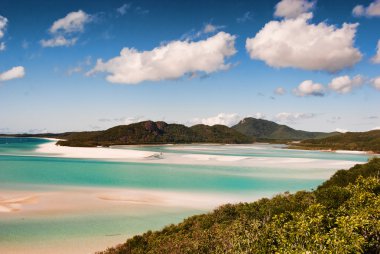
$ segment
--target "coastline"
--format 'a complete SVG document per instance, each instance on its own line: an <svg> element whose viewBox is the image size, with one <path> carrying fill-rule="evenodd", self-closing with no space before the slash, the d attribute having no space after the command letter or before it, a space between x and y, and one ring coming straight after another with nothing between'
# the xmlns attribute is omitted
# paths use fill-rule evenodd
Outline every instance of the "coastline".
<svg viewBox="0 0 380 254"><path fill-rule="evenodd" d="M35 151L37 156L66 158L89 159L112 161L119 162L154 163L161 164L194 165L225 166L254 167L265 167L282 168L288 166L295 169L309 169L311 164L313 168L320 168L333 170L350 167L358 163L366 163L364 162L337 160L331 160L304 158L270 157L260 156L255 157L203 154L192 153L190 150L188 153L164 153L126 149L118 147L78 147L58 146L53 142L49 142L44 144L39 145ZM175 145L169 145L171 148L175 149ZM56 139L48 139L52 141L56 141ZM133 147L137 147L135 144Z"/></svg>

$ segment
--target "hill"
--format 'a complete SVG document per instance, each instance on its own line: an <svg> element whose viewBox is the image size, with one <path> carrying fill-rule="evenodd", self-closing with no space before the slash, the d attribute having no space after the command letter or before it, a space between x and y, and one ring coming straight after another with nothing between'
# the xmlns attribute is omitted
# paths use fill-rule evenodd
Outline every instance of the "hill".
<svg viewBox="0 0 380 254"><path fill-rule="evenodd" d="M378 177L380 173L380 159L376 158L363 165L357 165L348 170L340 170L331 178L312 192L300 191L294 194L285 193L269 199L265 198L252 203L244 203L233 205L225 205L208 214L193 216L176 225L167 226L163 230L154 232L150 231L142 235L135 236L119 246L106 250L101 254L158 253L322 253L380 253L380 247L380 181Z"/></svg>
<svg viewBox="0 0 380 254"><path fill-rule="evenodd" d="M282 140L296 140L313 139L322 138L335 135L338 133L311 132L296 130L285 125L281 125L271 121L261 119L249 118L245 118L239 122L239 123L232 127L235 130L245 135L251 137L255 137L259 141Z"/></svg>
<svg viewBox="0 0 380 254"><path fill-rule="evenodd" d="M252 143L253 139L225 126L219 125L212 126L202 125L196 125L192 127L187 127L180 124L169 124L162 122L145 121L134 124L117 126L103 131L85 132L80 132L67 134L63 137L66 141L59 141L57 144L67 146L85 146L89 147L96 146L125 145L148 144L165 144L172 143L176 144L181 143L230 143L235 144L248 143Z"/></svg>
<svg viewBox="0 0 380 254"><path fill-rule="evenodd" d="M332 150L348 150L367 151L371 151L375 153L380 153L380 130L372 130L374 131L362 132L349 132L325 138L312 140L314 139L305 140L291 147L292 148L308 149L325 150L329 149Z"/></svg>

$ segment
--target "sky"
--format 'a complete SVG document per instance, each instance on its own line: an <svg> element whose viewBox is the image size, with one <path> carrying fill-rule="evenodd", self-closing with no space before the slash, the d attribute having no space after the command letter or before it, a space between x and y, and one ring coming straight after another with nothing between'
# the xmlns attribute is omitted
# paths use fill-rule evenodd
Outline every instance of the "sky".
<svg viewBox="0 0 380 254"><path fill-rule="evenodd" d="M146 120L161 120L171 123L181 123L189 126L200 123L233 125L245 117L262 118L303 130L314 131L366 131L380 128L380 0L267 0L205 0L183 1L155 0L127 1L59 0L53 1L1 0L0 5L0 133L39 133L106 129L113 126Z"/></svg>

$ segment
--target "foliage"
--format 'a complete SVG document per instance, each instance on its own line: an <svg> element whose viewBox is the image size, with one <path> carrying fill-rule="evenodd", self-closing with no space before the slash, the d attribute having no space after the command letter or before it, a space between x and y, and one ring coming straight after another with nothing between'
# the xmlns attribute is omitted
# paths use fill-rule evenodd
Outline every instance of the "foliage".
<svg viewBox="0 0 380 254"><path fill-rule="evenodd" d="M380 159L372 159L369 163L362 165L357 165L344 173L340 170L328 181L312 192L302 191L293 194L285 193L269 199L265 198L252 203L242 203L234 205L225 205L208 214L193 216L176 225L167 226L162 231L150 232L131 238L125 243L100 253L106 254L125 253L380 253L380 179L376 177L380 169Z"/></svg>
<svg viewBox="0 0 380 254"><path fill-rule="evenodd" d="M235 144L246 143L252 143L253 139L246 136L228 127L220 125L211 126L203 125L197 125L190 128L179 124L169 124L162 122L146 121L127 125L117 126L104 131L74 133L64 136L65 141L60 141L56 144L67 146L88 146L86 147L97 146L124 145L151 144L164 144L173 143L177 144L196 143L231 143Z"/></svg>
<svg viewBox="0 0 380 254"><path fill-rule="evenodd" d="M232 128L241 133L250 137L253 137L260 141L266 141L278 143L282 143L280 141L300 140L318 138L322 138L338 134L336 133L310 132L298 130L293 129L285 125L281 125L274 122L262 119L249 118L245 118Z"/></svg>
<svg viewBox="0 0 380 254"><path fill-rule="evenodd" d="M293 148L308 149L316 149L320 150L324 149L337 150L348 150L367 151L371 151L375 153L380 153L380 130L372 130L374 131L362 132L349 132L321 139L311 139L305 140L294 146Z"/></svg>

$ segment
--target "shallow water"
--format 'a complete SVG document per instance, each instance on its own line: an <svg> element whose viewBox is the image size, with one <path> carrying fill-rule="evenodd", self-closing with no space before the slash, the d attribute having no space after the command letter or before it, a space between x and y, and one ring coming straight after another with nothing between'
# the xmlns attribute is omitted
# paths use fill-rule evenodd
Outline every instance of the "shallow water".
<svg viewBox="0 0 380 254"><path fill-rule="evenodd" d="M95 160L48 157L34 152L38 145L51 141L40 139L16 138L0 138L0 201L8 198L9 193L36 193L41 196L37 203L23 204L19 211L4 213L0 213L0 253L48 253L52 251L66 253L80 253L103 249L107 246L122 241L129 236L151 229L159 229L168 224L178 222L190 215L208 211L213 208L197 201L197 197L207 202L207 197L216 204L228 202L248 201L286 191L309 190L316 187L340 168L319 168L313 165L300 169L287 164L282 167L253 167L239 166L238 162L234 166L218 165L187 165L135 162L116 162ZM314 151L286 150L283 146L261 145L243 146L189 145L187 146L154 146L132 147L132 149L154 151L172 155L199 154L226 156L264 157L268 160L275 158L307 158L331 161L348 161L353 164L368 161L367 155L326 153ZM173 199L173 192L177 195L193 195L195 204L191 207L185 199L168 204L150 202L143 200L135 204L117 200L106 201L100 200L94 193L129 189L144 191L150 195L160 192L159 198ZM58 203L69 202L66 206L47 211L43 208L48 206L51 199L45 199L45 204L39 206L43 199L59 193L58 197L64 197L66 193L75 197L75 191L85 197L80 188L88 192L88 199L82 197L76 207L70 207L70 200L56 198Z"/></svg>

